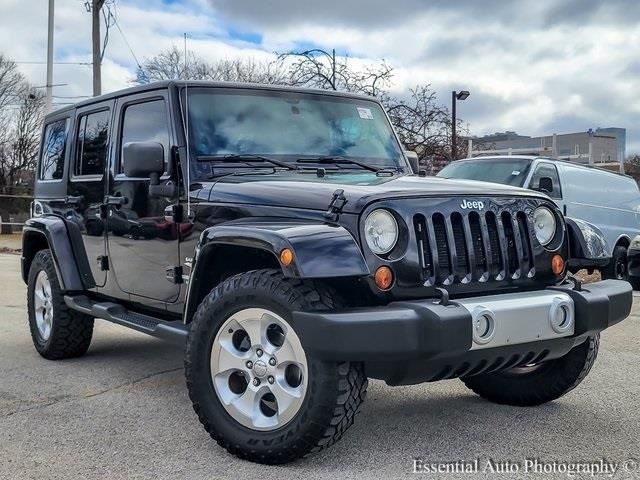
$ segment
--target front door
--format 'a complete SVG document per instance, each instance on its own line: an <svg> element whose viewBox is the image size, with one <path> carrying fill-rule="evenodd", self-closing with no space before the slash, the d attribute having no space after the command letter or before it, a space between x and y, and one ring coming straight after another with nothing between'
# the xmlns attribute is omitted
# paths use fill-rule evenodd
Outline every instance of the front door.
<svg viewBox="0 0 640 480"><path fill-rule="evenodd" d="M108 246L111 266L119 289L124 293L156 300L161 303L171 303L178 299L180 286L172 277L171 268L179 266L179 228L169 213L172 206L177 204L178 199L164 196L149 196L149 178L130 178L125 175L122 161L124 145L131 142L154 142L163 145L166 172L171 152L172 135L167 96L163 93L155 93L127 97L118 101L116 120L117 139L114 143L114 153L109 186ZM160 178L161 183L171 182L167 174Z"/></svg>
<svg viewBox="0 0 640 480"><path fill-rule="evenodd" d="M564 205L565 205L562 194L562 189L557 169L553 163L547 162L541 162L536 165L534 170L531 175L528 188L532 189L539 190L541 178L546 177L551 179L552 191L546 193L554 200L554 201L558 206L566 214Z"/></svg>
<svg viewBox="0 0 640 480"><path fill-rule="evenodd" d="M113 101L107 101L80 109L76 113L74 139L69 176L68 200L75 205L76 221L81 230L84 247L96 287L105 286L108 265L105 242L106 234L103 205L105 192L107 160L109 152Z"/></svg>

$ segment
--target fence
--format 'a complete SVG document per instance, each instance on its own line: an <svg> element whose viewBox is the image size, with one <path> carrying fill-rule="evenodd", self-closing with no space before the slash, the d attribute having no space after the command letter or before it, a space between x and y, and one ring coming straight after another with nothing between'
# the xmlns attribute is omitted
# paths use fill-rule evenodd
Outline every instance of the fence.
<svg viewBox="0 0 640 480"><path fill-rule="evenodd" d="M0 192L0 234L9 234L21 231L25 221L29 216L29 209L32 199L33 201L32 189L21 187L5 187Z"/></svg>

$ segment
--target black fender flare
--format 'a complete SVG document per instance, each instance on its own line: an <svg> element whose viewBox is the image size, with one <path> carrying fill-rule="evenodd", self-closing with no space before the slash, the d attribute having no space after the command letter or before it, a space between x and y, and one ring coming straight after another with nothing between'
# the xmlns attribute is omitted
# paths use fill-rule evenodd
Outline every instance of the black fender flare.
<svg viewBox="0 0 640 480"><path fill-rule="evenodd" d="M599 267L604 266L610 261L609 249L605 237L598 227L590 223L580 219L569 217L565 217L569 239L569 249L570 253L569 266L574 267Z"/></svg>
<svg viewBox="0 0 640 480"><path fill-rule="evenodd" d="M198 268L206 262L200 261L212 247L223 245L241 246L258 249L272 254L278 262L285 276L293 278L307 279L349 277L360 277L370 275L370 271L358 244L349 231L341 226L312 223L298 223L234 222L234 223L209 227L202 232L192 261L189 285L186 298L185 321L189 320L197 308L197 300L193 298L194 283L204 274ZM289 265L285 265L280 262L280 254L285 247L293 251L293 262Z"/></svg>
<svg viewBox="0 0 640 480"><path fill-rule="evenodd" d="M80 229L77 225L66 221L61 217L50 215L26 220L23 230L23 237L21 267L23 280L27 283L30 265L34 255L40 248L42 238L44 238L52 254L60 286L65 291L81 291L96 286L83 247Z"/></svg>

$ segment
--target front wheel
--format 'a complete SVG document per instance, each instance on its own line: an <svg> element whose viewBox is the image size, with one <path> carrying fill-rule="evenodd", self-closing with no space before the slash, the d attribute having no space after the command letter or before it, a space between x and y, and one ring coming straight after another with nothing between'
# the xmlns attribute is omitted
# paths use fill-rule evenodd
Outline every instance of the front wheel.
<svg viewBox="0 0 640 480"><path fill-rule="evenodd" d="M522 366L503 371L478 375L462 378L466 386L480 396L495 403L516 406L537 406L558 399L579 385L589 372L596 359L599 345L599 334L590 337L583 343L575 347L563 357L538 364Z"/></svg>
<svg viewBox="0 0 640 480"><path fill-rule="evenodd" d="M277 270L260 270L240 274L228 279L214 289L203 301L195 314L187 342L185 370L189 392L195 410L208 433L224 448L243 459L266 464L286 463L334 444L352 424L366 393L367 381L361 364L345 362L323 362L306 353L292 323L292 312L302 310L324 310L335 308L335 295L324 286L286 278Z"/></svg>
<svg viewBox="0 0 640 480"><path fill-rule="evenodd" d="M604 277L608 279L629 280L627 264L627 249L623 246L619 245L614 248L610 262L604 270Z"/></svg>

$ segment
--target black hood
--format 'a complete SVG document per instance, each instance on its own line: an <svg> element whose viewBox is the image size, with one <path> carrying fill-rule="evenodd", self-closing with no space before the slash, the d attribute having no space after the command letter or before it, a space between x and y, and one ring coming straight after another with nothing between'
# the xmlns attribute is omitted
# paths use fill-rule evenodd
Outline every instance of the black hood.
<svg viewBox="0 0 640 480"><path fill-rule="evenodd" d="M320 210L326 210L334 192L339 189L343 189L347 202L343 211L349 213L359 213L371 202L382 199L413 197L479 196L502 197L547 197L536 192L520 188L490 183L467 180L456 180L433 177L421 177L414 175L395 176L391 177L379 176L372 172L361 172L329 174L321 178L314 173L285 172L273 174L239 175L224 177L216 182L204 183L198 195L203 201L208 196L208 201L225 203L263 205Z"/></svg>

